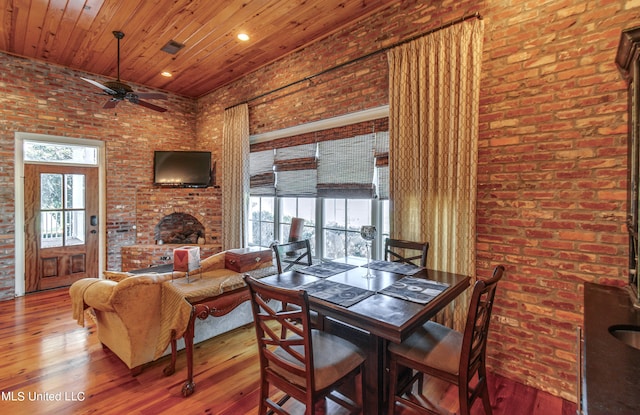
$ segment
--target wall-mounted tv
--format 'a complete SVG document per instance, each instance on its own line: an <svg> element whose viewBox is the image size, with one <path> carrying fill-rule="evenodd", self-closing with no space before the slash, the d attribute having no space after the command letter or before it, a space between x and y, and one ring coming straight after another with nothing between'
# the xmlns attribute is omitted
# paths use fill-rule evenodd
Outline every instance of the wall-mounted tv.
<svg viewBox="0 0 640 415"><path fill-rule="evenodd" d="M201 151L154 151L154 184L160 186L185 187L207 187L211 185L211 152Z"/></svg>

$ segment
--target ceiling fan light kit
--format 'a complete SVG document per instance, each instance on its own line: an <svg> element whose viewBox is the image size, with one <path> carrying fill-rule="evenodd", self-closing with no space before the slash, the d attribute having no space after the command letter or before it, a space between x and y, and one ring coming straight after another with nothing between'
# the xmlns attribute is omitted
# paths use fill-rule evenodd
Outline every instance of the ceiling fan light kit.
<svg viewBox="0 0 640 415"><path fill-rule="evenodd" d="M131 87L120 80L120 40L124 37L124 33L120 31L114 31L112 32L117 41L117 79L114 81L108 81L103 84L99 82L86 78L80 78L103 90L110 98L103 108L110 109L115 108L120 101L125 100L133 104L139 105L158 112L166 112L167 109L140 99L167 99L166 94L156 93L135 93Z"/></svg>

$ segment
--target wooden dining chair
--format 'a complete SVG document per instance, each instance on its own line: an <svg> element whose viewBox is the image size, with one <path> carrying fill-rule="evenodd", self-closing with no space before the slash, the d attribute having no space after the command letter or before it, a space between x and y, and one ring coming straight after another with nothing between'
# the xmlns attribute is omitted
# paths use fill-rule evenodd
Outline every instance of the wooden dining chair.
<svg viewBox="0 0 640 415"><path fill-rule="evenodd" d="M460 411L460 415L468 415L476 398L481 397L485 413L492 415L485 365L486 344L494 298L498 281L503 277L504 267L500 265L495 267L492 277L487 280L477 280L474 286L468 312L465 328L463 334L430 320L400 344L389 344L388 350L390 357L390 385L389 414L393 415L396 402L400 402L423 414L439 414L436 397L424 396L429 393L423 389L423 374L440 379L457 386ZM416 373L409 376L409 380L399 387L398 382L400 368L408 368ZM413 385L418 380L417 393L422 399L411 398Z"/></svg>
<svg viewBox="0 0 640 415"><path fill-rule="evenodd" d="M308 266L312 265L312 260L310 243L308 239L273 245L273 249L275 254L278 273L280 273L304 266Z"/></svg>
<svg viewBox="0 0 640 415"><path fill-rule="evenodd" d="M244 279L249 288L259 351L261 383L260 392L259 415L270 413L287 414L283 406L291 397L305 405L305 415L315 414L317 404L328 398L347 409L350 414L362 413L362 371L364 360L364 353L356 346L342 338L311 328L309 321L308 295L304 290L287 289L270 286L246 275ZM348 381L353 381L351 389L360 392L360 397L348 397L335 390ZM298 305L298 310L278 310L267 304L267 299ZM274 396L281 396L284 393L276 402ZM355 384L359 377L360 385Z"/></svg>
<svg viewBox="0 0 640 415"><path fill-rule="evenodd" d="M429 242L418 242L402 240L387 238L385 241L384 260L387 261L407 263L426 267L427 255L429 247ZM418 253L412 256L407 255L406 250L414 251L418 251ZM413 262L419 260L418 264Z"/></svg>

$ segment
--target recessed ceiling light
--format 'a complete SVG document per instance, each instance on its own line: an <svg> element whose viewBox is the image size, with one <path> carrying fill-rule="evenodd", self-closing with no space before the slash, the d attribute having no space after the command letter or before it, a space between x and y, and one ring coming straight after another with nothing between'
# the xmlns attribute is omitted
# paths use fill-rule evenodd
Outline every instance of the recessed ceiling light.
<svg viewBox="0 0 640 415"><path fill-rule="evenodd" d="M172 77L172 73L168 71L163 71L162 73L161 71L161 75L165 77Z"/></svg>
<svg viewBox="0 0 640 415"><path fill-rule="evenodd" d="M248 41L250 38L248 34L244 33L239 33L237 36L239 40L244 41Z"/></svg>

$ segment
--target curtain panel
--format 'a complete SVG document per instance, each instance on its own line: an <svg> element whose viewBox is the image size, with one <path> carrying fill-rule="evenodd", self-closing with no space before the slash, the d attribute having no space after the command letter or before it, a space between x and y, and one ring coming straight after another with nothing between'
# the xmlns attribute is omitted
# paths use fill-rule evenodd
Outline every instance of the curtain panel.
<svg viewBox="0 0 640 415"><path fill-rule="evenodd" d="M474 19L451 26L390 50L388 54L390 80L389 159L389 194L391 210L391 234L393 238L431 242L428 263L430 268L463 274L475 278L477 163L480 73L484 27L482 20ZM443 322L457 329L463 328L469 299L468 292L439 317Z"/></svg>
<svg viewBox="0 0 640 415"><path fill-rule="evenodd" d="M222 249L226 250L244 247L247 239L248 208L250 176L249 163L249 125L248 104L242 104L225 110L223 132L222 170L223 174L222 187Z"/></svg>

